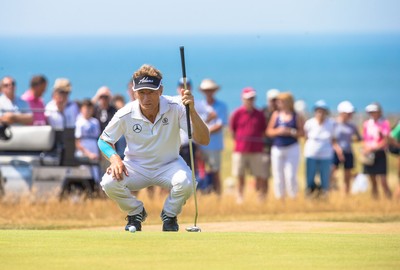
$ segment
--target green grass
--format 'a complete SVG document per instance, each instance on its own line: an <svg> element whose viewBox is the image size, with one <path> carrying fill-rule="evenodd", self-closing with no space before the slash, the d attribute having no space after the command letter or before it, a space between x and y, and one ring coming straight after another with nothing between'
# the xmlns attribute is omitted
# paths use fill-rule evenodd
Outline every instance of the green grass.
<svg viewBox="0 0 400 270"><path fill-rule="evenodd" d="M13 270L46 269L97 269L119 269L186 269L308 269L400 269L400 234L356 234L276 233L183 233L140 232L136 233L94 230L40 230L2 230L0 234L0 255L1 269Z"/></svg>

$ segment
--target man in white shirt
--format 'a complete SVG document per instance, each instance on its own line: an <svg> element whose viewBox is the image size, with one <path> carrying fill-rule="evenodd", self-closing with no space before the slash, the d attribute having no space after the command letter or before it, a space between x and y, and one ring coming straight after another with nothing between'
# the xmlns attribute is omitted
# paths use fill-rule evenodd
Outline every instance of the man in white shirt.
<svg viewBox="0 0 400 270"><path fill-rule="evenodd" d="M116 113L103 132L98 142L99 147L103 154L109 159L111 164L102 180L101 185L108 196L118 203L119 207L128 214L127 218L128 222L125 228L126 231L133 225L137 231L141 231L141 224L145 219L147 215L142 202L132 195L131 191L136 191L155 184L171 191L165 202L161 215L163 222L163 231L178 231L177 215L181 212L183 205L192 193L191 173L190 169L179 155L180 141L180 129L187 131L187 122L185 105L189 105L193 139L200 144L207 145L210 139L209 130L195 109L193 96L189 90L181 91L182 98L180 103L175 98L162 95L163 89L161 72L150 65L144 65L133 74L133 89L136 100L128 104ZM123 162L115 150L114 145L122 135L126 138L127 145Z"/></svg>
<svg viewBox="0 0 400 270"><path fill-rule="evenodd" d="M28 125L32 124L33 120L33 115L31 111L28 103L23 100L19 97L15 95L16 84L13 78L8 76L3 78L0 82L0 86L2 94L0 97L0 123L7 124L19 124Z"/></svg>
<svg viewBox="0 0 400 270"><path fill-rule="evenodd" d="M69 80L64 78L58 78L55 82L53 87L53 91L52 100L46 105L45 109L45 113L48 122L54 129L58 130L62 130L71 128L75 128L76 119L79 113L79 109L78 105L74 102L69 100L69 96L71 92L72 88L71 84Z"/></svg>

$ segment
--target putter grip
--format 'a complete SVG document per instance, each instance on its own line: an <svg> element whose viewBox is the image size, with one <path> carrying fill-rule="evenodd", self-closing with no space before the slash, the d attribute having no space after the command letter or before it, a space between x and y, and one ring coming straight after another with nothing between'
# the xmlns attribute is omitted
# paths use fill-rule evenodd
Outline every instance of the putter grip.
<svg viewBox="0 0 400 270"><path fill-rule="evenodd" d="M180 54L181 58L182 72L182 76L185 80L186 78L186 74L185 61L184 50L184 46L180 46Z"/></svg>

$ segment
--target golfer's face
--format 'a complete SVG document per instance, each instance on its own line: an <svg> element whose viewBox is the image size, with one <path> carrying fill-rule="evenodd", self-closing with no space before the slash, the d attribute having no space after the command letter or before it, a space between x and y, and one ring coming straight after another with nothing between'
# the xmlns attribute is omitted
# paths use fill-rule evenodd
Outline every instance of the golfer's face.
<svg viewBox="0 0 400 270"><path fill-rule="evenodd" d="M135 92L135 96L138 100L140 105L142 109L149 110L153 110L158 109L159 101L159 97L161 96L162 90L158 90L142 89L144 90L139 90Z"/></svg>

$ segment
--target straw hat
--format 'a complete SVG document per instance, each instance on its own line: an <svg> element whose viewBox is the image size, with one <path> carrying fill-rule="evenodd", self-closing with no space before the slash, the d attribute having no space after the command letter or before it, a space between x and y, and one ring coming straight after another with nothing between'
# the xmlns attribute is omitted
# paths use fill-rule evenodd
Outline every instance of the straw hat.
<svg viewBox="0 0 400 270"><path fill-rule="evenodd" d="M204 91L211 90L217 90L221 87L215 83L216 82L211 79L204 79L203 81L202 79L201 85L200 83L199 89Z"/></svg>
<svg viewBox="0 0 400 270"><path fill-rule="evenodd" d="M55 81L54 85L53 87L54 91L60 91L71 92L72 89L71 84L69 80L65 78L57 78Z"/></svg>

